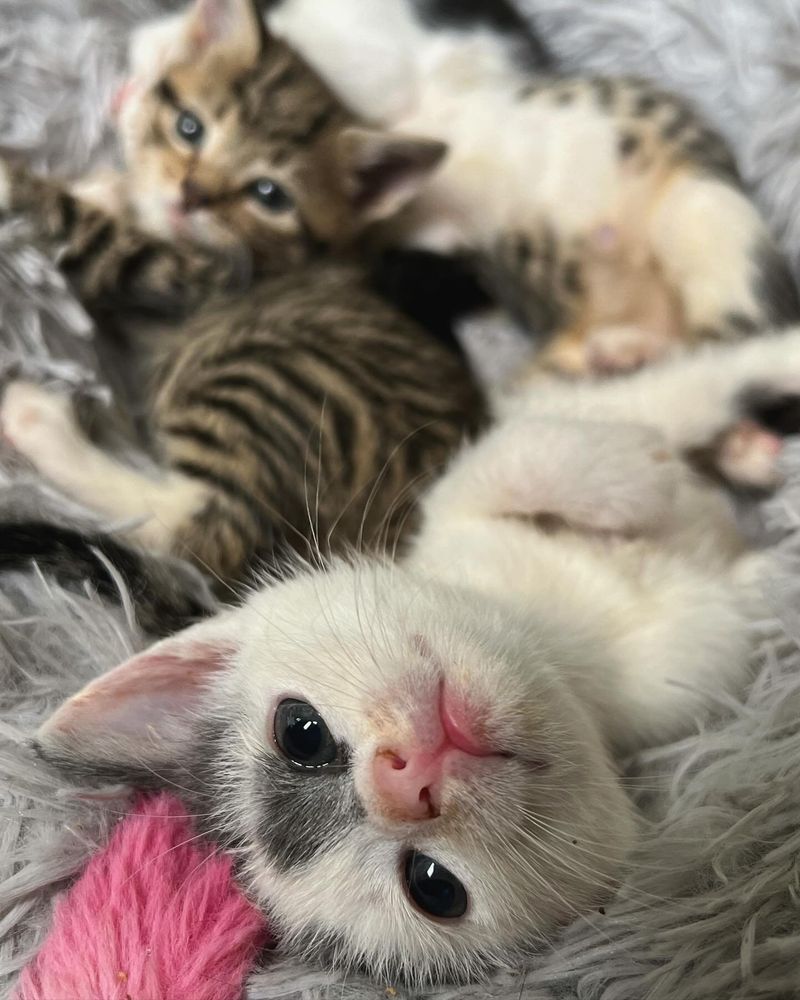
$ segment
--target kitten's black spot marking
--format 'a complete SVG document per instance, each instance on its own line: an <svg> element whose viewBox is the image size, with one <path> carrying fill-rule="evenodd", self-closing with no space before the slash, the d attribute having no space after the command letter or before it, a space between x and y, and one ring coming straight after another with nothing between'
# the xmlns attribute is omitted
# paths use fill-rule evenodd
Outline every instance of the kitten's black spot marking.
<svg viewBox="0 0 800 1000"><path fill-rule="evenodd" d="M726 326L740 336L749 336L759 331L759 324L756 319L743 313L737 312L730 312L725 315L724 320Z"/></svg>
<svg viewBox="0 0 800 1000"><path fill-rule="evenodd" d="M538 340L546 337L565 324L568 311L572 304L563 293L562 270L558 260L558 247L555 235L549 226L540 226L535 242L531 233L507 233L498 240L492 255L481 261L489 288L527 331ZM523 268L520 256L520 247L530 246L530 258ZM520 237L524 237L526 244L520 244ZM523 249L523 258L528 254Z"/></svg>
<svg viewBox="0 0 800 1000"><path fill-rule="evenodd" d="M697 124L697 116L691 109L683 105L676 105L672 117L663 127L661 131L662 138L665 142L670 143L678 139L679 136L688 129Z"/></svg>
<svg viewBox="0 0 800 1000"><path fill-rule="evenodd" d="M650 92L639 94L634 103L633 110L634 117L648 117L661 105L662 99L658 94Z"/></svg>
<svg viewBox="0 0 800 1000"><path fill-rule="evenodd" d="M630 157L639 149L641 142L640 137L633 133L629 132L624 132L620 137L618 145L619 155L624 159Z"/></svg>
<svg viewBox="0 0 800 1000"><path fill-rule="evenodd" d="M551 55L528 21L506 0L411 0L422 22L429 27L461 30L488 29L502 35L510 36L521 43L520 60L530 68L545 69L552 65Z"/></svg>
<svg viewBox="0 0 800 1000"><path fill-rule="evenodd" d="M693 328L692 333L693 339L702 342L708 342L721 341L725 339L724 332L720 327L705 324Z"/></svg>
<svg viewBox="0 0 800 1000"><path fill-rule="evenodd" d="M598 105L603 110L609 110L613 105L615 94L615 87L613 81L608 78L602 77L595 77L588 80L591 87Z"/></svg>
<svg viewBox="0 0 800 1000"><path fill-rule="evenodd" d="M264 848L278 867L285 871L307 864L319 854L341 842L365 818L365 812L356 792L346 747L340 747L344 762L340 765L299 772L284 761L263 750L255 760L255 793L260 812L259 838Z"/></svg>
<svg viewBox="0 0 800 1000"><path fill-rule="evenodd" d="M736 187L741 187L742 183L737 164L725 141L717 134L703 127L698 134L692 136L680 144L679 151L681 156L708 173Z"/></svg>
<svg viewBox="0 0 800 1000"><path fill-rule="evenodd" d="M765 239L754 253L754 260L756 275L753 291L756 299L763 312L767 324L783 326L796 322L800 317L800 298L796 284L784 256L776 246Z"/></svg>
<svg viewBox="0 0 800 1000"><path fill-rule="evenodd" d="M536 82L531 83L527 84L518 91L517 95L517 99L520 103L526 101L540 92L543 84Z"/></svg>
<svg viewBox="0 0 800 1000"><path fill-rule="evenodd" d="M744 417L755 421L768 429L781 436L795 435L800 433L800 394L777 393L773 387L761 385L753 385L741 394L737 402L737 411Z"/></svg>

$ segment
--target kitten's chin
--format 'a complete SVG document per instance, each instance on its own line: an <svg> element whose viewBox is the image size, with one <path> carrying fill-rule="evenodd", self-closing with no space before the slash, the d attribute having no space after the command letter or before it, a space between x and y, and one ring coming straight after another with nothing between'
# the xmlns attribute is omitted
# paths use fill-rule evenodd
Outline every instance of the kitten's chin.
<svg viewBox="0 0 800 1000"><path fill-rule="evenodd" d="M179 235L173 215L174 211L174 204L162 198L133 195L132 204L135 211L137 223L149 233L162 239L173 240Z"/></svg>

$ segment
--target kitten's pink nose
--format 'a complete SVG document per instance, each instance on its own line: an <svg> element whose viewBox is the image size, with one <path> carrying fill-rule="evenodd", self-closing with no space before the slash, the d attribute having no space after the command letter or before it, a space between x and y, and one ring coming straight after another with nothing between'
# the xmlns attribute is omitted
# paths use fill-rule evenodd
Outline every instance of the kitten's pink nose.
<svg viewBox="0 0 800 1000"><path fill-rule="evenodd" d="M377 752L373 767L373 777L375 788L380 800L382 814L389 819L402 822L417 821L434 818L439 815L439 797L443 767L443 754L441 750L434 753L401 753L390 749Z"/></svg>
<svg viewBox="0 0 800 1000"><path fill-rule="evenodd" d="M373 779L380 812L386 819L404 822L425 820L439 817L443 788L451 761L501 755L487 743L473 712L464 701L454 697L442 687L440 694L438 709L439 736L433 750L429 749L431 742L405 749L394 748L378 750L373 763Z"/></svg>
<svg viewBox="0 0 800 1000"><path fill-rule="evenodd" d="M184 211L189 212L205 206L209 201L209 193L200 185L188 177L182 183L181 189L183 202L182 206Z"/></svg>

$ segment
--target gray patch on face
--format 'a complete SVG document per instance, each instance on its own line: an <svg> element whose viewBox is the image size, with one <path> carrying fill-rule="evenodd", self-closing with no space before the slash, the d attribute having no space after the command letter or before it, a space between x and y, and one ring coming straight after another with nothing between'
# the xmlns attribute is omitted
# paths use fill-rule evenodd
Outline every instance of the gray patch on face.
<svg viewBox="0 0 800 1000"><path fill-rule="evenodd" d="M307 864L318 854L335 846L365 818L365 811L357 794L349 761L324 768L298 770L280 758L265 752L256 758L256 799L259 810L259 839L273 861L283 871Z"/></svg>

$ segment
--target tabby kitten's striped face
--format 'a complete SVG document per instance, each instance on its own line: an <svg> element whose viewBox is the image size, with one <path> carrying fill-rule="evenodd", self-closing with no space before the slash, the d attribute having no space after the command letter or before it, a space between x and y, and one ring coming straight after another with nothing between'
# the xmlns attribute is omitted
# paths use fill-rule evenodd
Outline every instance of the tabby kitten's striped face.
<svg viewBox="0 0 800 1000"><path fill-rule="evenodd" d="M164 238L186 238L215 246L246 249L262 262L298 263L320 245L348 243L368 222L391 214L409 199L446 152L442 143L391 136L355 127L348 115L319 79L283 44L266 36L251 0L197 0L188 11L139 30L132 43L132 78L119 93L117 111L130 184L128 197L142 225Z"/></svg>

